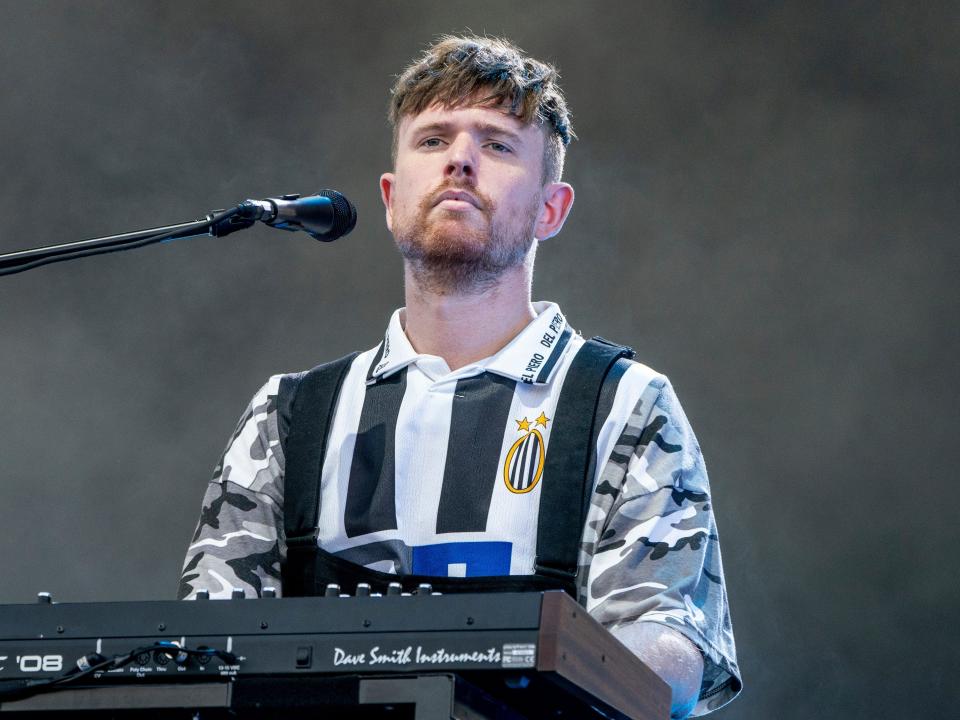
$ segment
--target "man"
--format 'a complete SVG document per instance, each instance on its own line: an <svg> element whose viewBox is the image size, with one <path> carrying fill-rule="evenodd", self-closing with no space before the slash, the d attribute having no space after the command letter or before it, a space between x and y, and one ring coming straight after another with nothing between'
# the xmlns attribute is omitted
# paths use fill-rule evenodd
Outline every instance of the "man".
<svg viewBox="0 0 960 720"><path fill-rule="evenodd" d="M617 359L621 349L580 338L555 304L530 302L536 246L559 232L573 204L573 188L560 180L566 146L573 135L555 70L500 39L445 37L402 73L392 92L393 169L379 178L387 224L404 259L406 307L393 314L383 344L306 374L276 375L255 395L208 487L199 526L186 558L179 596L192 597L201 587L222 598L236 586L254 594L282 579L283 594L316 594L328 581L345 585L428 578L445 590L563 587L672 687L674 717L705 713L733 699L740 686L707 478L696 439L667 379L642 364ZM563 456L586 447L587 471L564 467ZM556 505L571 486L575 503ZM559 546L574 547L565 566ZM577 513L582 484L588 503Z"/></svg>

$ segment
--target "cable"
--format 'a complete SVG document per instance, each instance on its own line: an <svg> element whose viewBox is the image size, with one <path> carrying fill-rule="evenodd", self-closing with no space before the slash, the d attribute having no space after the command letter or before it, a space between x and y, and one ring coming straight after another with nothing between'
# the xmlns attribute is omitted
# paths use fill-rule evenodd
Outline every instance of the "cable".
<svg viewBox="0 0 960 720"><path fill-rule="evenodd" d="M101 671L118 669L130 664L141 653L164 653L174 660L181 655L212 658L216 657L233 666L239 662L239 658L232 653L214 648L205 647L195 648L182 647L171 642L158 642L151 645L138 647L128 652L108 658L98 653L91 653L78 659L74 667L59 676L43 680L17 680L0 683L0 703L24 699L42 693L54 691Z"/></svg>

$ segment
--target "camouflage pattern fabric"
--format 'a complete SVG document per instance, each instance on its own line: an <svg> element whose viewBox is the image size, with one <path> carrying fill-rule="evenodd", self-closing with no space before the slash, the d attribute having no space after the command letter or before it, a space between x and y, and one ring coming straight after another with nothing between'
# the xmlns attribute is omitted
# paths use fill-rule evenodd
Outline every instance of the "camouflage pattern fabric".
<svg viewBox="0 0 960 720"><path fill-rule="evenodd" d="M654 375L625 423L610 458L603 464L591 503L581 547L578 577L580 603L600 622L611 629L633 622L657 622L671 627L690 639L704 654L704 676L694 716L703 715L728 703L740 692L741 684L706 471L696 438L669 382L661 375ZM282 513L284 463L277 425L277 394L281 376L276 375L257 392L240 421L207 488L200 521L186 557L178 596L190 599L200 587L208 589L212 597L229 597L233 588L243 588L249 596L260 595L266 585L280 589L280 564L285 552Z"/></svg>
<svg viewBox="0 0 960 720"><path fill-rule="evenodd" d="M579 600L593 617L610 629L637 621L662 623L682 633L696 645L704 654L704 673L698 700L692 716L703 715L730 702L742 688L723 575L717 531L711 507L709 483L699 445L669 382L660 375L648 385L626 423L608 462L604 465L591 500L579 557Z"/></svg>
<svg viewBox="0 0 960 720"><path fill-rule="evenodd" d="M250 596L260 596L264 587L274 586L280 592L280 564L285 552L283 533L283 460L277 423L277 396L281 375L272 376L255 395L240 420L208 485L198 526L188 551L181 578L178 596L182 599L193 597L198 589L208 589L212 598L229 598L233 588L241 588Z"/></svg>

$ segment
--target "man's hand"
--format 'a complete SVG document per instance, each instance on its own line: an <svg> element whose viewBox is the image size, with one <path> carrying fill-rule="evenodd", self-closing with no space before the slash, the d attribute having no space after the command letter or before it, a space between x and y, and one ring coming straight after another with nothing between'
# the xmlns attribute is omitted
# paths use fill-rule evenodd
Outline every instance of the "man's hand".
<svg viewBox="0 0 960 720"><path fill-rule="evenodd" d="M639 621L612 629L611 633L670 686L672 693L671 718L684 718L692 711L698 698L704 665L701 651L681 633L659 623Z"/></svg>

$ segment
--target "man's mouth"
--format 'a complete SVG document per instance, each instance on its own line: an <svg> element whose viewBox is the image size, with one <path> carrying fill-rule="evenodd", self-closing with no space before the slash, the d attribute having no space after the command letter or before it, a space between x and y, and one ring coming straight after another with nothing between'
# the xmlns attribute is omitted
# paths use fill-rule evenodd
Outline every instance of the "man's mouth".
<svg viewBox="0 0 960 720"><path fill-rule="evenodd" d="M438 195L435 200L434 206L442 206L448 209L467 209L469 206L480 210L480 203L473 195L468 192L461 190L445 190Z"/></svg>

